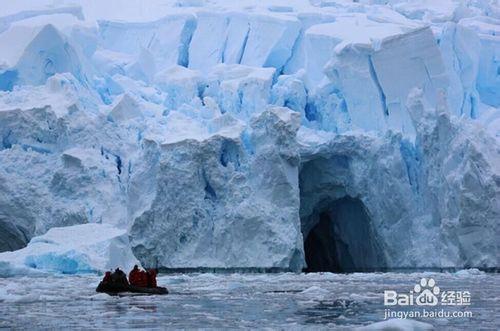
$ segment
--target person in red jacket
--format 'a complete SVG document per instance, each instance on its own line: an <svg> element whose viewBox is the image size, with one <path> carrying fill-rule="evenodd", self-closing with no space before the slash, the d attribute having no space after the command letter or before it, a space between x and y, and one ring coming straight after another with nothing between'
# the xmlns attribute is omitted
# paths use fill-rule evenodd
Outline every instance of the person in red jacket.
<svg viewBox="0 0 500 331"><path fill-rule="evenodd" d="M102 281L103 283L107 283L106 284L111 282L111 273L110 271L106 271L104 277Z"/></svg>
<svg viewBox="0 0 500 331"><path fill-rule="evenodd" d="M149 269L147 274L148 278L148 287L152 288L156 288L157 287L157 283L156 278L157 273L155 269Z"/></svg>
<svg viewBox="0 0 500 331"><path fill-rule="evenodd" d="M148 287L148 275L146 271L142 270L140 272L139 282L137 286L144 287Z"/></svg>
<svg viewBox="0 0 500 331"><path fill-rule="evenodd" d="M130 271L129 276L129 282L130 284L136 286L140 286L138 285L140 282L140 271L137 265L134 265L134 268Z"/></svg>
<svg viewBox="0 0 500 331"><path fill-rule="evenodd" d="M129 274L129 281L130 285L136 286L139 287L148 287L148 274L144 271L139 269L139 268L136 264Z"/></svg>

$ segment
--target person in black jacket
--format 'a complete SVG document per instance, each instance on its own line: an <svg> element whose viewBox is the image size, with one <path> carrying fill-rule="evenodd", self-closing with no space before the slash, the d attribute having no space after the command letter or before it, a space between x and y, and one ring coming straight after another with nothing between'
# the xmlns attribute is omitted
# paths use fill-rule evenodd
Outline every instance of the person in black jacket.
<svg viewBox="0 0 500 331"><path fill-rule="evenodd" d="M111 280L113 284L117 285L121 285L126 287L129 286L129 285L126 274L119 268L116 268L114 272L111 276Z"/></svg>

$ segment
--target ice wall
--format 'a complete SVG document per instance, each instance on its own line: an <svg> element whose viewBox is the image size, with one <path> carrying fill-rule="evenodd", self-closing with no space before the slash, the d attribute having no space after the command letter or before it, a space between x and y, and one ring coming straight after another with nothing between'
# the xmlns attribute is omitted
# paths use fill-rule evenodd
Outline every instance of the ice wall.
<svg viewBox="0 0 500 331"><path fill-rule="evenodd" d="M298 198L297 177L298 155L293 143L300 119L298 113L291 113L285 108L270 108L254 120L248 143L255 147L251 152L247 150L239 134L229 135L222 130L218 130L202 141L188 139L165 144L148 143L144 158L152 161L150 166L158 169L153 173L148 169L143 169L154 177L150 182L151 186L144 187L142 180L146 175L141 170L132 176L131 183L137 188L133 194L149 197L150 201L143 201L140 206L150 206L138 212L130 232L134 254L146 265L170 268L270 268L275 267L285 269L300 262L301 233L297 223L287 221L298 217ZM290 141L291 145L280 145L278 141ZM165 200L166 194L171 197ZM164 231L157 231L159 227Z"/></svg>
<svg viewBox="0 0 500 331"><path fill-rule="evenodd" d="M19 249L54 227L71 227L83 224L101 224L128 232L130 248L143 265L168 268L242 268L299 270L305 266L304 240L325 214L332 226L331 246L353 266L380 268L415 267L498 267L499 153L498 7L487 1L467 2L467 6L368 1L302 1L262 3L248 0L244 4L215 1L198 6L169 7L153 1L147 12L129 8L123 12L87 4L80 9L65 7L37 11L0 14L0 251ZM346 201L355 201L366 213L355 213Z"/></svg>
<svg viewBox="0 0 500 331"><path fill-rule="evenodd" d="M496 107L500 106L500 98L498 90L500 83L499 72L500 44L499 31L500 21L498 16L494 17L483 16L475 19L467 18L458 23L462 26L467 27L475 31L480 40L480 47L481 51L479 57L477 84L477 88L483 102Z"/></svg>

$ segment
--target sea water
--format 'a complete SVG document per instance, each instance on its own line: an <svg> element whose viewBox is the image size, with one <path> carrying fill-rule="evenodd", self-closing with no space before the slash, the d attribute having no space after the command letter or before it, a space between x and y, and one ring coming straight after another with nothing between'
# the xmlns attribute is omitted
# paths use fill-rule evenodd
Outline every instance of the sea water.
<svg viewBox="0 0 500 331"><path fill-rule="evenodd" d="M163 296L130 295L122 296L112 296L96 293L95 288L102 277L97 275L60 275L44 277L21 277L0 279L0 328L17 329L84 329L89 330L116 329L213 328L240 328L317 329L327 328L350 329L391 318L388 313L401 315L431 324L437 329L477 329L496 330L500 324L500 275L471 270L454 273L364 273L342 274L325 273L233 274L179 274L163 275L158 278L158 285L168 287L170 294ZM384 305L384 291L394 291L403 295L415 294L415 285L421 283L422 277L440 290L437 296L441 301L441 294L449 291L471 293L468 302L453 305L419 306L415 305L399 306ZM415 317L416 312L422 310L440 312L442 316L426 317Z"/></svg>

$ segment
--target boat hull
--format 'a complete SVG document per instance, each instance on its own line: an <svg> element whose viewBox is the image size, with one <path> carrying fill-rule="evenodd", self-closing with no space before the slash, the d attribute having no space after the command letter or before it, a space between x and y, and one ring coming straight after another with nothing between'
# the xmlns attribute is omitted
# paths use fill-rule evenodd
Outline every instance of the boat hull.
<svg viewBox="0 0 500 331"><path fill-rule="evenodd" d="M131 285L119 284L113 284L100 282L97 288L96 287L96 292L102 293L106 293L110 295L118 295L124 293L137 293L153 295L163 295L168 294L167 288L163 287L157 287L153 288L141 287Z"/></svg>

